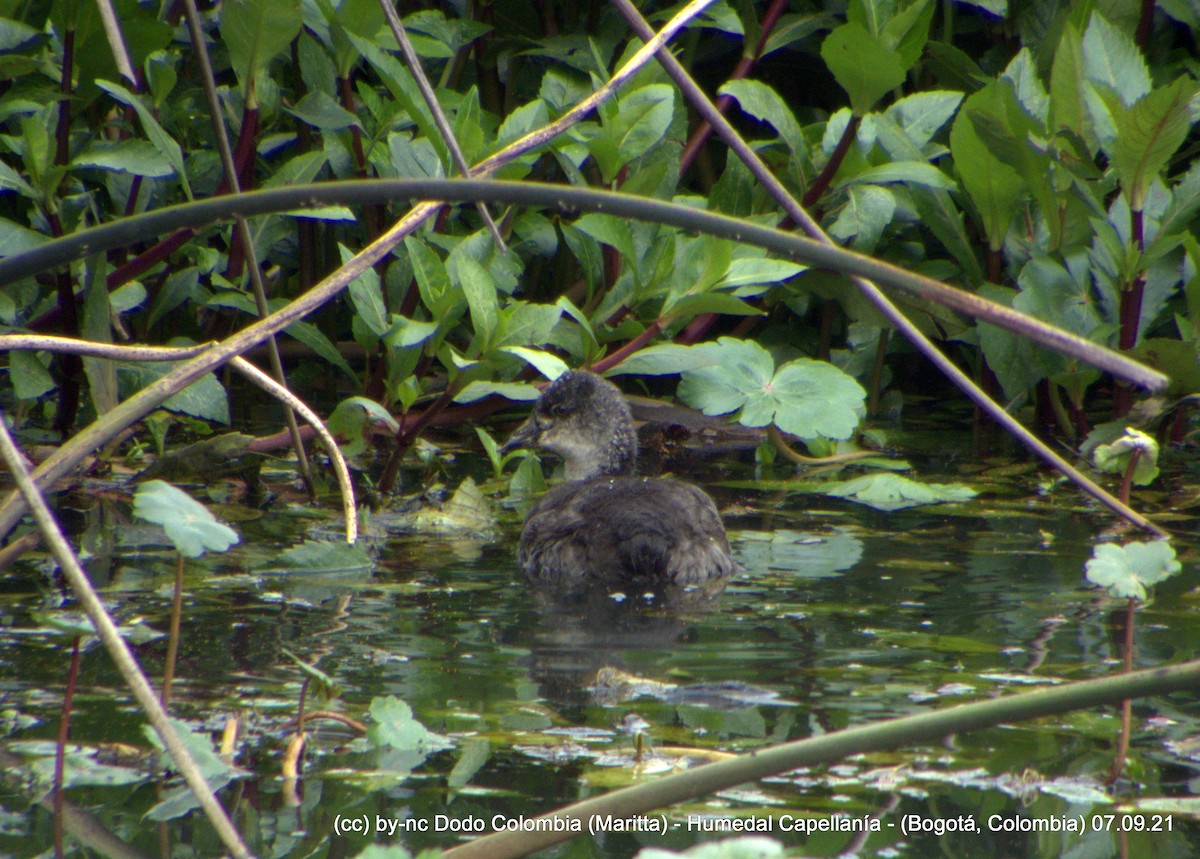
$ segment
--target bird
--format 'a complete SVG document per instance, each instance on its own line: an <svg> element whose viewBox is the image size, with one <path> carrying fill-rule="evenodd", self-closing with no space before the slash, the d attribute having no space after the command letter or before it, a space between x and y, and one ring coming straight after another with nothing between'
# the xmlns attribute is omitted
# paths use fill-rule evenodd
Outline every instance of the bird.
<svg viewBox="0 0 1200 859"><path fill-rule="evenodd" d="M530 416L501 447L501 452L533 447L561 458L566 481L546 492L525 517L517 557L527 581L536 586L574 591L589 587L721 586L737 569L719 512L708 494L692 484L668 478L651 478L636 476L637 439L629 406L617 386L590 371L565 371L541 393Z"/></svg>

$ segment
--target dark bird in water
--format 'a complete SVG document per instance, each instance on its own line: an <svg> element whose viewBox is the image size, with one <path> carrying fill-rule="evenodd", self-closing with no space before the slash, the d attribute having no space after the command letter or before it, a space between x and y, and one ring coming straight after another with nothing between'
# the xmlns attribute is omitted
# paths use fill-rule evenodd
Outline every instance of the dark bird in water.
<svg viewBox="0 0 1200 859"><path fill-rule="evenodd" d="M514 432L501 450L537 447L563 460L566 482L549 490L526 516L517 556L529 582L573 590L589 585L709 585L721 582L737 570L720 516L711 498L698 487L672 479L636 477L637 439L628 405L617 387L588 371L566 372L542 392L529 419Z"/></svg>

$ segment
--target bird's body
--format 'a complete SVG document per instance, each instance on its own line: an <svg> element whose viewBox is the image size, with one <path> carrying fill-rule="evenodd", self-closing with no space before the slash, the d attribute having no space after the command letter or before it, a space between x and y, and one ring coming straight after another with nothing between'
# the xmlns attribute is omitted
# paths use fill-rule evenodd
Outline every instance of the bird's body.
<svg viewBox="0 0 1200 859"><path fill-rule="evenodd" d="M709 496L698 487L671 479L635 477L636 440L628 407L616 386L590 373L577 371L564 374L543 392L530 419L515 432L504 449L534 445L563 458L567 481L547 492L527 515L520 542L518 557L527 579L536 584L571 589L587 585L694 585L723 581L736 570L718 511Z"/></svg>

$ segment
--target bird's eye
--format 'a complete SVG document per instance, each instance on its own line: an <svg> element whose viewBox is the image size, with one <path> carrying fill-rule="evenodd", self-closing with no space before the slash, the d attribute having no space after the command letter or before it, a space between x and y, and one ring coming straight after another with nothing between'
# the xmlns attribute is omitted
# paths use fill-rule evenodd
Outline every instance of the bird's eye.
<svg viewBox="0 0 1200 859"><path fill-rule="evenodd" d="M570 411L568 404L564 403L556 403L549 408L549 413L555 417L565 417Z"/></svg>

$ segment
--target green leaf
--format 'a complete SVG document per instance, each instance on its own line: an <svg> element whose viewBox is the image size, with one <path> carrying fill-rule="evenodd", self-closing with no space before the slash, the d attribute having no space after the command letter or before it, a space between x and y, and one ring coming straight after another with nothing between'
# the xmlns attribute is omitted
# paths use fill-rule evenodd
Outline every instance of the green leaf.
<svg viewBox="0 0 1200 859"><path fill-rule="evenodd" d="M963 93L943 90L932 90L911 95L901 99L889 107L885 114L895 119L896 123L912 144L919 149L923 149L929 142L935 133L942 128L954 114L964 97Z"/></svg>
<svg viewBox="0 0 1200 859"><path fill-rule="evenodd" d="M378 272L372 268L368 268L348 285L348 290L357 315L372 333L377 337L381 337L391 329L391 323L388 318ZM354 253L339 243L338 248L344 266L353 258Z"/></svg>
<svg viewBox="0 0 1200 859"><path fill-rule="evenodd" d="M964 485L923 483L892 473L884 472L864 476L834 484L825 490L826 495L846 499L887 512L917 506L950 502L964 502L976 496L976 491Z"/></svg>
<svg viewBox="0 0 1200 859"><path fill-rule="evenodd" d="M485 352L490 343L497 324L498 305L495 285L490 274L471 258L463 256L458 258L456 268L459 281L465 295L478 344L481 351Z"/></svg>
<svg viewBox="0 0 1200 859"><path fill-rule="evenodd" d="M607 244L616 250L627 260L632 261L637 258L633 243L629 222L611 215L596 213L588 213L573 222L576 229L603 244Z"/></svg>
<svg viewBox="0 0 1200 859"><path fill-rule="evenodd" d="M894 216L896 208L896 198L888 189L876 186L853 184L849 189L847 203L841 210L836 221L829 229L830 235L842 241L851 241L854 248L865 253L873 251L883 232Z"/></svg>
<svg viewBox="0 0 1200 859"><path fill-rule="evenodd" d="M153 114L138 96L119 84L97 79L96 85L118 101L134 109L149 140L172 167L179 178L186 196L192 200L192 194L185 167L181 147L163 128Z"/></svg>
<svg viewBox="0 0 1200 859"><path fill-rule="evenodd" d="M861 117L866 115L880 98L904 82L907 70L896 51L889 50L860 24L851 22L832 31L821 44L821 55L840 86L847 92L853 113Z"/></svg>
<svg viewBox="0 0 1200 859"><path fill-rule="evenodd" d="M94 141L71 161L74 167L90 167L148 177L164 177L172 175L174 171L172 164L159 150L156 146L148 141L132 139L118 142Z"/></svg>
<svg viewBox="0 0 1200 859"><path fill-rule="evenodd" d="M8 353L9 368L9 378L17 398L21 400L33 400L56 388L56 383L45 365L34 351L12 351Z"/></svg>
<svg viewBox="0 0 1200 859"><path fill-rule="evenodd" d="M490 741L485 737L470 737L463 742L459 757L447 777L447 787L454 789L464 788L490 757Z"/></svg>
<svg viewBox="0 0 1200 859"><path fill-rule="evenodd" d="M331 573L361 572L373 568L373 561L361 544L350 544L342 540L307 540L302 543L285 550L272 560L271 567L292 571Z"/></svg>
<svg viewBox="0 0 1200 859"><path fill-rule="evenodd" d="M322 130L338 130L354 126L361 127L359 120L355 115L344 108L327 93L319 91L311 91L291 108L284 108L307 124Z"/></svg>
<svg viewBox="0 0 1200 859"><path fill-rule="evenodd" d="M208 509L181 490L161 480L152 480L140 485L134 496L133 514L137 517L162 526L177 550L186 557L196 558L208 551L223 552L240 540L237 533L217 520Z"/></svg>
<svg viewBox="0 0 1200 859"><path fill-rule="evenodd" d="M1120 97L1122 103L1127 106L1132 105L1151 91L1151 78L1141 50L1130 36L1107 21L1099 12L1095 10L1092 14L1082 38L1081 46L1085 76L1088 81L1105 86Z"/></svg>
<svg viewBox="0 0 1200 859"><path fill-rule="evenodd" d="M875 185L894 183L914 184L947 190L955 190L957 186L951 179L931 164L925 162L909 161L889 163L866 169L850 178L848 183Z"/></svg>
<svg viewBox="0 0 1200 859"><path fill-rule="evenodd" d="M173 717L170 722L186 748L189 756L198 767L203 778L211 790L218 791L234 779L236 773L235 769L217 754L211 737L205 732L194 732L188 724ZM147 820L162 822L178 818L199 806L199 802L190 787L185 784L166 792L159 803L151 808L144 816ZM161 751L165 764L169 760L158 734L147 724L142 730L149 742Z"/></svg>
<svg viewBox="0 0 1200 859"><path fill-rule="evenodd" d="M609 371L608 375L634 374L643 375L673 375L687 370L718 363L714 353L707 353L692 347L671 343L664 343L639 350Z"/></svg>
<svg viewBox="0 0 1200 859"><path fill-rule="evenodd" d="M414 320L398 314L391 314L391 326L383 338L386 345L390 348L408 348L422 343L429 339L439 328L439 322Z"/></svg>
<svg viewBox="0 0 1200 859"><path fill-rule="evenodd" d="M454 398L454 402L461 404L474 402L495 395L517 402L532 402L537 400L541 393L539 389L529 383L507 382L495 382L475 380L468 383Z"/></svg>
<svg viewBox="0 0 1200 859"><path fill-rule="evenodd" d="M1127 427L1123 435L1109 443L1096 446L1091 455L1092 463L1104 473L1124 474L1132 461L1134 453L1139 453L1132 477L1132 483L1141 486L1149 485L1156 479L1159 473L1157 462L1159 454L1159 443L1152 437L1134 427Z"/></svg>
<svg viewBox="0 0 1200 859"><path fill-rule="evenodd" d="M1071 23L1067 21L1054 56L1051 72L1049 95L1050 99L1048 129L1053 133L1067 128L1086 141L1090 141L1092 137L1091 122L1086 101L1084 83L1085 79L1082 38L1079 32ZM1077 157L1081 157L1086 153L1076 153Z"/></svg>
<svg viewBox="0 0 1200 859"><path fill-rule="evenodd" d="M1128 109L1115 108L1114 116L1117 132L1111 154L1111 164L1134 211L1144 209L1147 190L1186 138L1193 120L1190 105L1197 91L1196 84L1186 75L1181 75L1172 84L1157 88Z"/></svg>
<svg viewBox="0 0 1200 859"><path fill-rule="evenodd" d="M302 27L301 0L227 0L223 5L220 19L221 37L229 52L229 56L248 108L258 107L258 79L267 69L271 61L287 49Z"/></svg>
<svg viewBox="0 0 1200 859"><path fill-rule="evenodd" d="M1123 546L1108 544L1099 544L1086 564L1086 577L1091 583L1106 588L1112 597L1145 601L1147 597L1147 588L1179 573L1182 568L1169 541L1162 540L1151 542L1132 542Z"/></svg>
<svg viewBox="0 0 1200 859"><path fill-rule="evenodd" d="M543 376L552 381L569 370L568 365L559 357L551 353L521 346L504 347L501 351L514 355L527 362L540 372Z"/></svg>
<svg viewBox="0 0 1200 859"><path fill-rule="evenodd" d="M208 373L183 390L173 395L163 402L162 408L186 414L206 420L216 421L227 425L230 421L227 393L213 373ZM122 384L122 399L126 399L133 393L123 388L130 383L136 390L152 383L174 369L175 364L160 362L139 362L118 364L118 371Z"/></svg>
<svg viewBox="0 0 1200 859"><path fill-rule="evenodd" d="M721 86L718 94L730 96L737 100L742 111L760 121L768 123L773 127L783 142L795 152L805 149L805 140L802 130L793 113L781 96L769 85L753 79L745 78L731 81Z"/></svg>
<svg viewBox="0 0 1200 859"><path fill-rule="evenodd" d="M807 359L797 359L776 370L770 354L755 342L721 338L715 343L692 348L712 362L709 366L684 371L678 394L684 402L711 415L727 414L740 409L739 420L745 426L759 427L774 423L784 431L803 438L847 439L857 427L866 392L853 379L831 364Z"/></svg>
<svg viewBox="0 0 1200 859"><path fill-rule="evenodd" d="M668 84L652 84L631 92L620 99L616 128L616 143L622 166L641 156L664 137L673 116L675 92Z"/></svg>
<svg viewBox="0 0 1200 859"><path fill-rule="evenodd" d="M717 288L724 289L750 285L771 284L784 281L806 270L807 266L784 260L780 260L763 257L743 257L733 259L724 275L717 284Z"/></svg>
<svg viewBox="0 0 1200 859"><path fill-rule="evenodd" d="M955 120L950 135L950 145L959 179L978 211L991 250L999 250L1015 215L1017 204L1024 195L1025 185L1017 171L1003 162L983 143L969 114L974 111L999 115L1002 109L1002 87L1008 85L1002 82L994 82L967 99Z"/></svg>
<svg viewBox="0 0 1200 859"><path fill-rule="evenodd" d="M373 723L368 729L367 738L374 747L386 746L405 751L415 751L424 754L445 748L450 744L445 738L431 732L413 717L412 711L407 703L393 696L373 699L369 709L370 716Z"/></svg>

